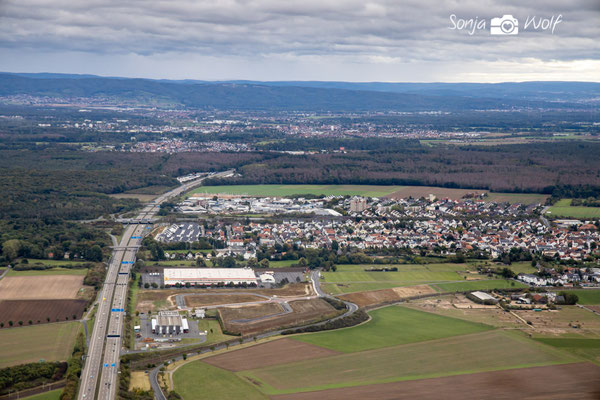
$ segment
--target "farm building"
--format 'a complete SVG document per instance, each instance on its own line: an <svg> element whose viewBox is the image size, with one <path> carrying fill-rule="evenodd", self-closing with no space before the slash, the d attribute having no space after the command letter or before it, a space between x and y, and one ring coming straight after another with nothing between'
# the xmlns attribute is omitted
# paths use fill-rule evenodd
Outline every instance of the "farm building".
<svg viewBox="0 0 600 400"><path fill-rule="evenodd" d="M189 333L189 327L187 319L181 317L178 312L174 311L160 311L157 316L157 318L152 319L151 323L152 327L152 332L156 334L172 334Z"/></svg>
<svg viewBox="0 0 600 400"><path fill-rule="evenodd" d="M251 268L165 268L163 272L165 285L174 285L178 284L185 285L186 283L203 285L228 284L257 284L257 279L254 272Z"/></svg>
<svg viewBox="0 0 600 400"><path fill-rule="evenodd" d="M479 303L490 304L494 304L499 303L497 299L491 295L485 292L477 291L473 292L471 292L467 297Z"/></svg>

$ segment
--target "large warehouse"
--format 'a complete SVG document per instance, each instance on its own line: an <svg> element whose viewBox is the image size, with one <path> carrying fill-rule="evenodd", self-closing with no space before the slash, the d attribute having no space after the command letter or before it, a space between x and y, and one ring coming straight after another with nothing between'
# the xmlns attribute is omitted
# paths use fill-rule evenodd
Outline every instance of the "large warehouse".
<svg viewBox="0 0 600 400"><path fill-rule="evenodd" d="M254 272L251 268L165 268L163 272L165 285L175 285L178 283L182 285L189 283L193 285L197 284L204 285L213 285L221 283L226 284L257 284L257 279Z"/></svg>

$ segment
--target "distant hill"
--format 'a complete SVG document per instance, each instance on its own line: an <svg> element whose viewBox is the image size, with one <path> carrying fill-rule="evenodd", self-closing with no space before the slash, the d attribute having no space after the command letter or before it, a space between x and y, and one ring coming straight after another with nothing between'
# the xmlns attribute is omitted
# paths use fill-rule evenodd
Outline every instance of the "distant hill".
<svg viewBox="0 0 600 400"><path fill-rule="evenodd" d="M434 83L429 84L395 83L298 82L264 82L230 81L226 82L178 81L104 77L89 75L25 74L0 73L0 96L17 95L45 96L67 98L79 97L88 98L107 98L117 101L135 101L148 104L168 104L200 109L245 110L318 111L443 111L509 109L525 107L544 108L557 107L550 101L567 101L573 107L582 107L574 103L585 102L600 89L600 84L581 82L538 82L491 84L456 84Z"/></svg>

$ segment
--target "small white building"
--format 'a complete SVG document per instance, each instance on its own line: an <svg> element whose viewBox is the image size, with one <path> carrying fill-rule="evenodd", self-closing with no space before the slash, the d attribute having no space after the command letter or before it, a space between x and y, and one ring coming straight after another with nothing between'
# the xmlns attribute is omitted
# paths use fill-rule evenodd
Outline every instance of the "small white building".
<svg viewBox="0 0 600 400"><path fill-rule="evenodd" d="M263 283L276 283L276 281L274 277L274 272L270 271L266 271L259 276L260 281Z"/></svg>

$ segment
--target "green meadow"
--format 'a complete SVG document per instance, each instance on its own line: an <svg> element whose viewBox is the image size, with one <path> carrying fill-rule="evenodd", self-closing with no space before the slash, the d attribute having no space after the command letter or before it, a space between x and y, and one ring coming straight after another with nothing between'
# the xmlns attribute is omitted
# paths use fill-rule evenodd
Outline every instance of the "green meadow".
<svg viewBox="0 0 600 400"><path fill-rule="evenodd" d="M348 353L393 346L416 342L485 331L492 328L489 326L411 309L399 306L392 306L370 311L371 321L352 328L295 336L294 339L337 351Z"/></svg>

